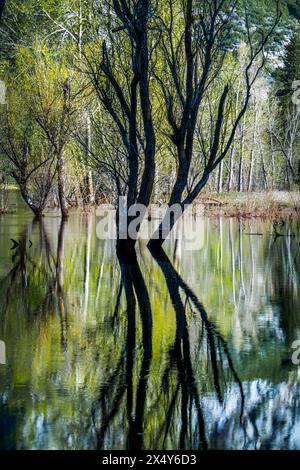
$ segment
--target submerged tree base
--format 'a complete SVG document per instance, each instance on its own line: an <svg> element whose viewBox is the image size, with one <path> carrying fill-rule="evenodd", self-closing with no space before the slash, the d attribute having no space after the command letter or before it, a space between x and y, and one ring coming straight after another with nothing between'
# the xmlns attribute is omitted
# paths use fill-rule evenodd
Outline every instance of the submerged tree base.
<svg viewBox="0 0 300 470"><path fill-rule="evenodd" d="M120 262L121 263L130 264L134 264L137 262L137 258L135 248L135 241L131 239L118 239L116 245L116 249L118 258Z"/></svg>

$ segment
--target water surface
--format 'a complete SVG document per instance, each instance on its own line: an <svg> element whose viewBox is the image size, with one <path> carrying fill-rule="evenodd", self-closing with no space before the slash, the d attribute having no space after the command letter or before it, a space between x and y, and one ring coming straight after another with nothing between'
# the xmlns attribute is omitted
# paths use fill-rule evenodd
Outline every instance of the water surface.
<svg viewBox="0 0 300 470"><path fill-rule="evenodd" d="M196 250L190 250L185 241L166 243L165 254L153 258L142 241L137 247L137 264L121 265L116 256L113 242L99 240L96 235L97 218L93 215L74 214L65 225L55 213L47 215L42 223L34 223L30 214L19 207L15 213L0 218L0 339L6 343L6 365L0 365L0 449L123 449L130 448L161 449L300 449L299 368L291 363L292 341L300 339L299 238L286 236L273 239L272 222L240 221L229 219L199 219L201 240ZM291 230L298 236L298 223L283 226L282 234Z"/></svg>

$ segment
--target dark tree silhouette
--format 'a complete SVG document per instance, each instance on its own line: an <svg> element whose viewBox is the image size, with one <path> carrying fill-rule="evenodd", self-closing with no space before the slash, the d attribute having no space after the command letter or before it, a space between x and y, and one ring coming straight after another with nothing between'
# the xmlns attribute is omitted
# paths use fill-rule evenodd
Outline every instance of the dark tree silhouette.
<svg viewBox="0 0 300 470"><path fill-rule="evenodd" d="M208 144L208 150L202 151L203 170L190 185L189 181L191 174L192 162L195 157L194 148L199 110L207 94L207 89L219 80L225 54L224 46L231 29L232 17L237 4L237 0L208 0L204 2L194 2L194 0L188 0L182 3L182 16L184 20L182 39L177 45L174 41L173 22L175 13L173 2L169 1L170 11L170 22L166 23L163 18L158 18L158 24L166 38L163 43L163 60L166 65L166 80L159 76L155 76L162 90L169 128L168 137L176 152L176 177L168 203L169 208L158 228L153 235L149 245L162 245L183 211L195 200L207 183L212 172L218 167L230 150L239 124L248 107L252 89L256 79L265 62L264 49L278 22L280 16L278 11L273 25L266 34L261 34L258 40L256 35L253 36L246 11L246 25L249 48L249 52L244 74L244 97L240 109L232 123L229 123L226 117L233 98L230 92L230 82L226 83L218 99L218 103L211 124L211 140ZM175 204L181 207L181 211L168 210ZM181 54L184 58L182 62L177 59ZM256 62L260 58L258 66Z"/></svg>
<svg viewBox="0 0 300 470"><path fill-rule="evenodd" d="M0 21L2 16L2 15L4 8L5 4L5 0L0 0Z"/></svg>

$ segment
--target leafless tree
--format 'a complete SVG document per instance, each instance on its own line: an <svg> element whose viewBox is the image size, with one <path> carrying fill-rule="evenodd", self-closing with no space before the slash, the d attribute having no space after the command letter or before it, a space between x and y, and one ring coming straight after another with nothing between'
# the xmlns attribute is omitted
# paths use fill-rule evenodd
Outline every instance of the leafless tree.
<svg viewBox="0 0 300 470"><path fill-rule="evenodd" d="M167 132L170 140L176 148L177 158L177 176L170 195L167 212L160 225L150 240L149 245L161 245L179 217L169 208L175 204L179 204L183 211L195 200L208 181L211 174L220 164L231 148L237 129L247 109L253 85L265 61L264 49L279 20L278 8L273 25L267 33L252 31L246 10L245 22L249 52L244 72L244 97L239 111L228 129L227 115L234 97L230 89L230 82L226 83L219 97L214 118L211 123L211 137L207 153L203 170L190 187L188 183L194 154L194 145L199 109L205 98L208 90L216 83L220 75L225 54L225 44L231 29L233 15L237 4L236 0L209 0L202 2L191 0L176 2L169 0L169 14L167 19L160 14L157 19L158 26L161 31L162 61L165 65L165 79L157 73L156 78L161 88L164 99L169 128ZM176 15L181 15L184 25L183 32L174 33ZM178 2L181 7L178 13ZM257 67L257 60L261 61Z"/></svg>
<svg viewBox="0 0 300 470"><path fill-rule="evenodd" d="M86 50L82 53L85 58L86 72L93 85L101 105L109 115L114 126L117 130L122 147L121 153L126 154L127 169L125 181L128 208L135 203L143 204L146 208L149 204L153 189L155 174L155 147L156 141L153 123L150 96L150 61L151 51L149 46L148 29L153 3L149 0L109 0L94 4L96 18L105 18L105 26L97 23L96 34L101 43L101 60ZM134 245L135 241L131 239L128 243Z"/></svg>

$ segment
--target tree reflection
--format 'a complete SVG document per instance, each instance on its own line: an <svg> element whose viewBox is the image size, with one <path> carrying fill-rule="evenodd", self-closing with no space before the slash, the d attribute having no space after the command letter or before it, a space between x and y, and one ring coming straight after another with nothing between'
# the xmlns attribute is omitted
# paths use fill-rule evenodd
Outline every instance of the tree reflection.
<svg viewBox="0 0 300 470"><path fill-rule="evenodd" d="M118 307L123 286L126 298L127 333L125 349L119 361L115 371L108 381L108 386L102 389L97 404L101 411L100 425L97 429L95 417L97 411L94 404L92 415L97 437L97 448L102 449L104 444L105 434L112 420L118 411L124 395L127 394L126 401L128 428L127 447L131 449L141 449L143 445L143 431L147 386L152 354L152 315L150 301L147 288L134 251L130 250L124 258L124 253L119 252L118 256L121 272L121 283L114 312L114 318ZM138 378L136 393L134 393L134 366L137 330L136 323L136 312L138 305L142 327L142 361ZM111 393L114 387L115 391L113 398Z"/></svg>
<svg viewBox="0 0 300 470"><path fill-rule="evenodd" d="M0 287L5 293L5 304L2 306L4 315L11 304L16 298L15 293L18 292L18 299L25 308L27 315L41 318L45 318L48 312L58 309L61 320L61 329L62 345L66 346L66 329L67 309L64 286L64 243L66 227L66 222L62 221L60 225L57 245L56 256L54 254L52 248L43 220L35 220L27 225L18 241L12 239L13 244L12 249L12 259L13 267L1 281ZM32 243L31 236L37 229L38 233L38 240L39 248Z"/></svg>
<svg viewBox="0 0 300 470"><path fill-rule="evenodd" d="M297 336L299 299L297 283L300 266L296 239L281 237L274 242L273 237L245 237L242 225L210 222L208 241L201 251L188 255L178 241L172 257L160 249L149 253L142 244L136 249L115 253L111 246L96 240L93 218L82 217L58 224L56 219L28 223L18 236L14 231L7 239L9 257L2 270L0 282L0 338L6 340L9 366L0 370L0 419L2 448L71 448L126 449L297 448L295 431L300 421L299 392L297 370L284 360L289 342Z"/></svg>
<svg viewBox="0 0 300 470"><path fill-rule="evenodd" d="M101 392L92 409L92 419L97 438L97 449L109 448L112 428L116 432L115 419L125 405L127 425L123 422L123 430L127 429L127 440L126 447L130 449L140 449L149 447L149 437L153 448L165 448L186 449L191 448L208 449L210 440L206 434L206 425L200 389L208 378L196 376L193 362L201 360L201 355L208 350L207 360L202 365L202 373L212 375L212 382L217 399L221 405L224 399L225 376L224 365L225 358L231 374L239 386L241 399L240 419L243 413L244 397L242 384L234 368L233 363L225 341L218 332L214 324L209 321L206 311L196 296L179 275L163 250L159 249L151 252L162 271L175 314L176 326L174 340L168 347L161 375L154 378L151 367L153 352L152 336L153 326L153 317L148 289L134 251L118 254L122 276L113 316L119 308L120 292L124 291L126 302L126 336L125 343L113 372L107 380L107 386L101 388ZM188 319L190 315L199 317L203 325L200 331L200 337L191 344ZM138 308L141 325L141 341L139 342L137 313ZM142 350L140 364L137 368L137 353ZM196 357L191 356L197 340ZM149 416L153 416L153 424L148 423ZM156 388L152 388L155 380Z"/></svg>
<svg viewBox="0 0 300 470"><path fill-rule="evenodd" d="M218 356L221 363L223 362L222 353L225 355L230 369L239 386L241 397L241 419L243 414L244 400L244 396L242 384L235 370L225 341L217 331L215 325L208 320L207 313L195 294L183 280L173 266L166 254L162 249L152 250L151 252L161 269L164 275L168 291L176 314L176 337L174 345L170 352L170 362L175 361L177 367L178 379L178 385L175 395L171 401L172 405L167 414L167 427L169 429L175 401L180 389L182 394L181 401L181 416L180 449L193 448L194 438L194 431L187 435L191 430L190 423L193 418L191 411L194 409L197 417L198 437L199 441L197 447L206 449L208 445L205 433L205 422L201 406L200 397L194 372L191 357L191 350L188 325L186 316L186 307L189 307L192 313L199 314L203 323L204 329L200 339L203 343L203 335L205 330L214 385L216 396L221 404L223 400L218 361ZM185 306L180 293L180 289L186 298ZM166 373L171 369L168 366ZM166 439L166 432L164 438L164 443Z"/></svg>

